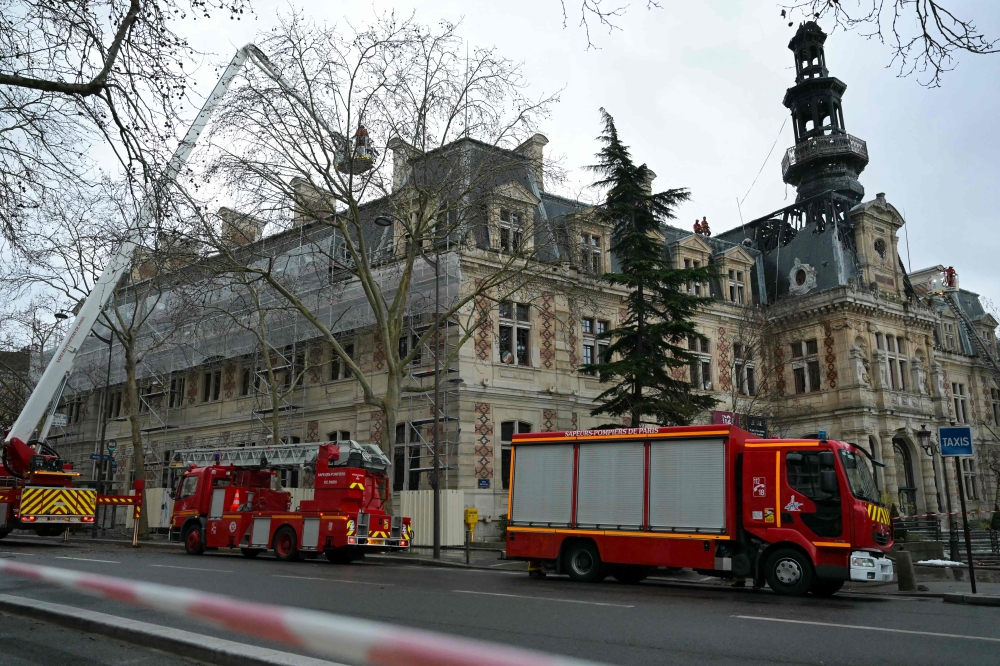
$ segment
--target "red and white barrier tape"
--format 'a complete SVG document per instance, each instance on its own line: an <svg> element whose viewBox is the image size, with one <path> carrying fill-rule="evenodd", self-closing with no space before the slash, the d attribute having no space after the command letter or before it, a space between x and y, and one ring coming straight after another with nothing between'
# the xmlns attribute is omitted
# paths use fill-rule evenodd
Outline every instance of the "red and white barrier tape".
<svg viewBox="0 0 1000 666"><path fill-rule="evenodd" d="M14 574L96 596L132 604L192 619L199 619L218 627L308 650L330 658L351 663L382 666L596 666L594 663L391 625L319 612L259 603L159 584L138 582L58 568L23 564L0 559L0 573Z"/></svg>

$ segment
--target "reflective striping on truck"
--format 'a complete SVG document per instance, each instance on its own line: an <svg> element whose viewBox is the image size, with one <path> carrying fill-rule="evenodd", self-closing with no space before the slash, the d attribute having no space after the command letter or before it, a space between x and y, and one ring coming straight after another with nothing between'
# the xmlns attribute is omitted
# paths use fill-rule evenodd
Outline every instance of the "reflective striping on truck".
<svg viewBox="0 0 1000 666"><path fill-rule="evenodd" d="M27 487L21 492L20 514L25 515L94 515L97 496L96 491L87 489L53 488L41 488Z"/></svg>

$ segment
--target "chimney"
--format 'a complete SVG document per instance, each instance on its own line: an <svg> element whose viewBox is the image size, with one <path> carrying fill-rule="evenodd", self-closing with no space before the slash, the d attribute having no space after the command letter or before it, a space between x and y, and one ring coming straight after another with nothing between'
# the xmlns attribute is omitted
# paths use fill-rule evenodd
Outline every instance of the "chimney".
<svg viewBox="0 0 1000 666"><path fill-rule="evenodd" d="M527 158L539 191L545 191L544 184L543 155L543 148L549 141L544 135L537 133L530 138L515 149L514 152Z"/></svg>
<svg viewBox="0 0 1000 666"><path fill-rule="evenodd" d="M648 178L647 178L643 188L647 195L652 194L652 183L658 175L653 171L647 167Z"/></svg>
<svg viewBox="0 0 1000 666"><path fill-rule="evenodd" d="M263 222L250 216L222 206L217 212L222 221L221 240L228 247L234 247L257 241L261 238L263 229Z"/></svg>
<svg viewBox="0 0 1000 666"><path fill-rule="evenodd" d="M393 174L392 191L394 192L404 185L407 179L409 167L412 160L419 154L419 150L398 137L394 137L388 142L387 147L392 151L393 157Z"/></svg>

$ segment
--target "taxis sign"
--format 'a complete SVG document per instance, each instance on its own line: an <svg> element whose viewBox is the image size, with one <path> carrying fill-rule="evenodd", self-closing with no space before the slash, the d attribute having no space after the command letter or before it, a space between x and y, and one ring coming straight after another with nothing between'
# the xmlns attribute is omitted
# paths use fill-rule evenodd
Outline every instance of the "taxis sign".
<svg viewBox="0 0 1000 666"><path fill-rule="evenodd" d="M957 427L942 427L938 430L941 453L942 456L973 456L971 427L967 426L959 426Z"/></svg>

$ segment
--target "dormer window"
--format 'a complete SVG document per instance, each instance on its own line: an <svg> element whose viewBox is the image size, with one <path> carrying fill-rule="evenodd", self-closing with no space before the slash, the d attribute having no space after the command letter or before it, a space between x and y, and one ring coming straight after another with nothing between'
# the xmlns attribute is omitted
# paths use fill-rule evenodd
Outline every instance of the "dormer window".
<svg viewBox="0 0 1000 666"><path fill-rule="evenodd" d="M746 287L744 281L745 271L733 270L728 270L729 280L729 297L731 302L740 305L744 304L745 300Z"/></svg>
<svg viewBox="0 0 1000 666"><path fill-rule="evenodd" d="M523 237L523 232L521 216L519 213L507 208L501 208L500 215L500 228L499 232L500 250L503 252L516 252L521 248Z"/></svg>
<svg viewBox="0 0 1000 666"><path fill-rule="evenodd" d="M688 281L686 287L687 294L692 294L696 296L702 296L704 290L707 295L707 290L703 284L699 282L694 282ZM685 258L684 261L684 269L696 269L701 267L701 261L689 259Z"/></svg>
<svg viewBox="0 0 1000 666"><path fill-rule="evenodd" d="M586 272L597 274L603 273L602 256L601 236L589 233L581 233L581 268Z"/></svg>

